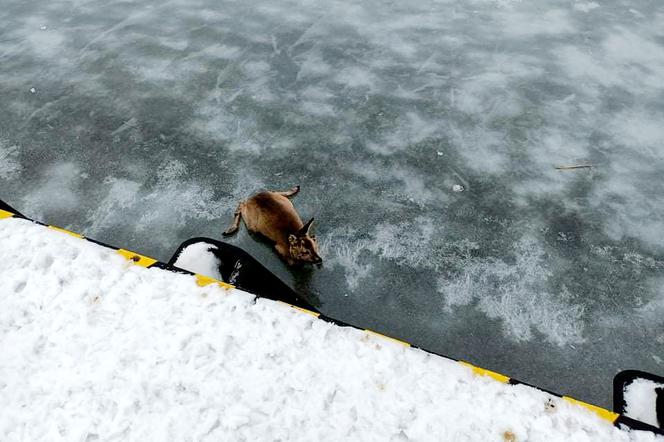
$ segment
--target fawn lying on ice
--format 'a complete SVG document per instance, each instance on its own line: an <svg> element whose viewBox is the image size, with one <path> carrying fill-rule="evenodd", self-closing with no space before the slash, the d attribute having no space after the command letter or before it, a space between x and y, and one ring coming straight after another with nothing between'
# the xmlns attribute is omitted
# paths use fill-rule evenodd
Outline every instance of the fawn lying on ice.
<svg viewBox="0 0 664 442"><path fill-rule="evenodd" d="M277 253L290 265L305 263L321 263L322 259L319 254L316 237L310 234L313 218L304 225L302 221L288 197L294 196L301 189L297 186L290 190L283 192L273 192L269 191L261 192L245 200L240 202L235 212L233 222L223 234L227 236L234 234L239 228L241 218L249 230L261 234L274 242Z"/></svg>

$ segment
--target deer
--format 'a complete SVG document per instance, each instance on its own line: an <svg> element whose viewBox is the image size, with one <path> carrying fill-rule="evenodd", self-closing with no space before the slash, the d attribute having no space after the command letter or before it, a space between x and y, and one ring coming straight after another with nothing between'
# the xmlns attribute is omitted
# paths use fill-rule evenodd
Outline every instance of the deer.
<svg viewBox="0 0 664 442"><path fill-rule="evenodd" d="M314 217L304 224L289 198L294 196L301 190L299 185L287 191L264 191L256 194L238 204L232 224L223 232L223 236L229 236L235 234L239 229L242 219L249 231L260 234L273 242L277 253L290 267L306 263L321 264L322 260L318 248L315 235L311 234Z"/></svg>

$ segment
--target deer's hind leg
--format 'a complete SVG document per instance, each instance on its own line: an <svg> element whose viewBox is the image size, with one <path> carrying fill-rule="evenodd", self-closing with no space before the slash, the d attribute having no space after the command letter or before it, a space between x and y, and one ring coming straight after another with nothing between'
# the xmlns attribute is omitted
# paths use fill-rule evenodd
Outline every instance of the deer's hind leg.
<svg viewBox="0 0 664 442"><path fill-rule="evenodd" d="M223 236L228 236L232 235L238 231L240 225L243 206L244 208L245 201L240 202L235 211L233 221L231 225L223 232Z"/></svg>
<svg viewBox="0 0 664 442"><path fill-rule="evenodd" d="M273 191L275 192L272 192L285 197L290 197L296 195L300 190L300 186L298 185L286 191Z"/></svg>

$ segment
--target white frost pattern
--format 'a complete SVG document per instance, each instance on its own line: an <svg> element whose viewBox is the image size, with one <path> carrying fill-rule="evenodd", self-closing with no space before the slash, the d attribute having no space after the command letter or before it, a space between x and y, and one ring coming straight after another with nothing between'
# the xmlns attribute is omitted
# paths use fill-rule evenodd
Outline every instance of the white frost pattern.
<svg viewBox="0 0 664 442"><path fill-rule="evenodd" d="M12 145L8 145L7 141L0 138L0 179L7 180L16 178L20 174L22 167L20 163L17 159L19 152L18 146Z"/></svg>
<svg viewBox="0 0 664 442"><path fill-rule="evenodd" d="M539 331L549 341L559 346L583 342L583 307L576 304L567 290L557 294L547 292L546 283L551 274L542 260L542 252L536 241L524 237L518 245L515 264L508 264L499 260L474 261L468 260L462 273L451 281L445 278L439 279L439 290L445 297L446 308L451 309L455 306L467 305L477 300L479 309L488 316L502 320L505 334L518 341L529 340L532 336L532 329Z"/></svg>
<svg viewBox="0 0 664 442"><path fill-rule="evenodd" d="M49 166L45 171L42 178L31 186L31 189L24 198L23 211L30 214L36 218L43 218L43 213L50 211L67 211L76 209L79 205L80 201L78 189L82 182L87 176L78 165L72 162L61 162Z"/></svg>

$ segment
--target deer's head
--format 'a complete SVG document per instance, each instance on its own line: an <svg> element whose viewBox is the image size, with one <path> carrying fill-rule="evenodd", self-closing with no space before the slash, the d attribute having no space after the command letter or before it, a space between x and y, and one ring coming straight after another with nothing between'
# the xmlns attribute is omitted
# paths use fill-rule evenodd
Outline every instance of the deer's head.
<svg viewBox="0 0 664 442"><path fill-rule="evenodd" d="M296 234L290 234L288 238L289 242L289 250L290 258L296 262L320 264L323 261L319 254L318 246L316 240L316 236L311 234L311 228L314 220L312 217Z"/></svg>

